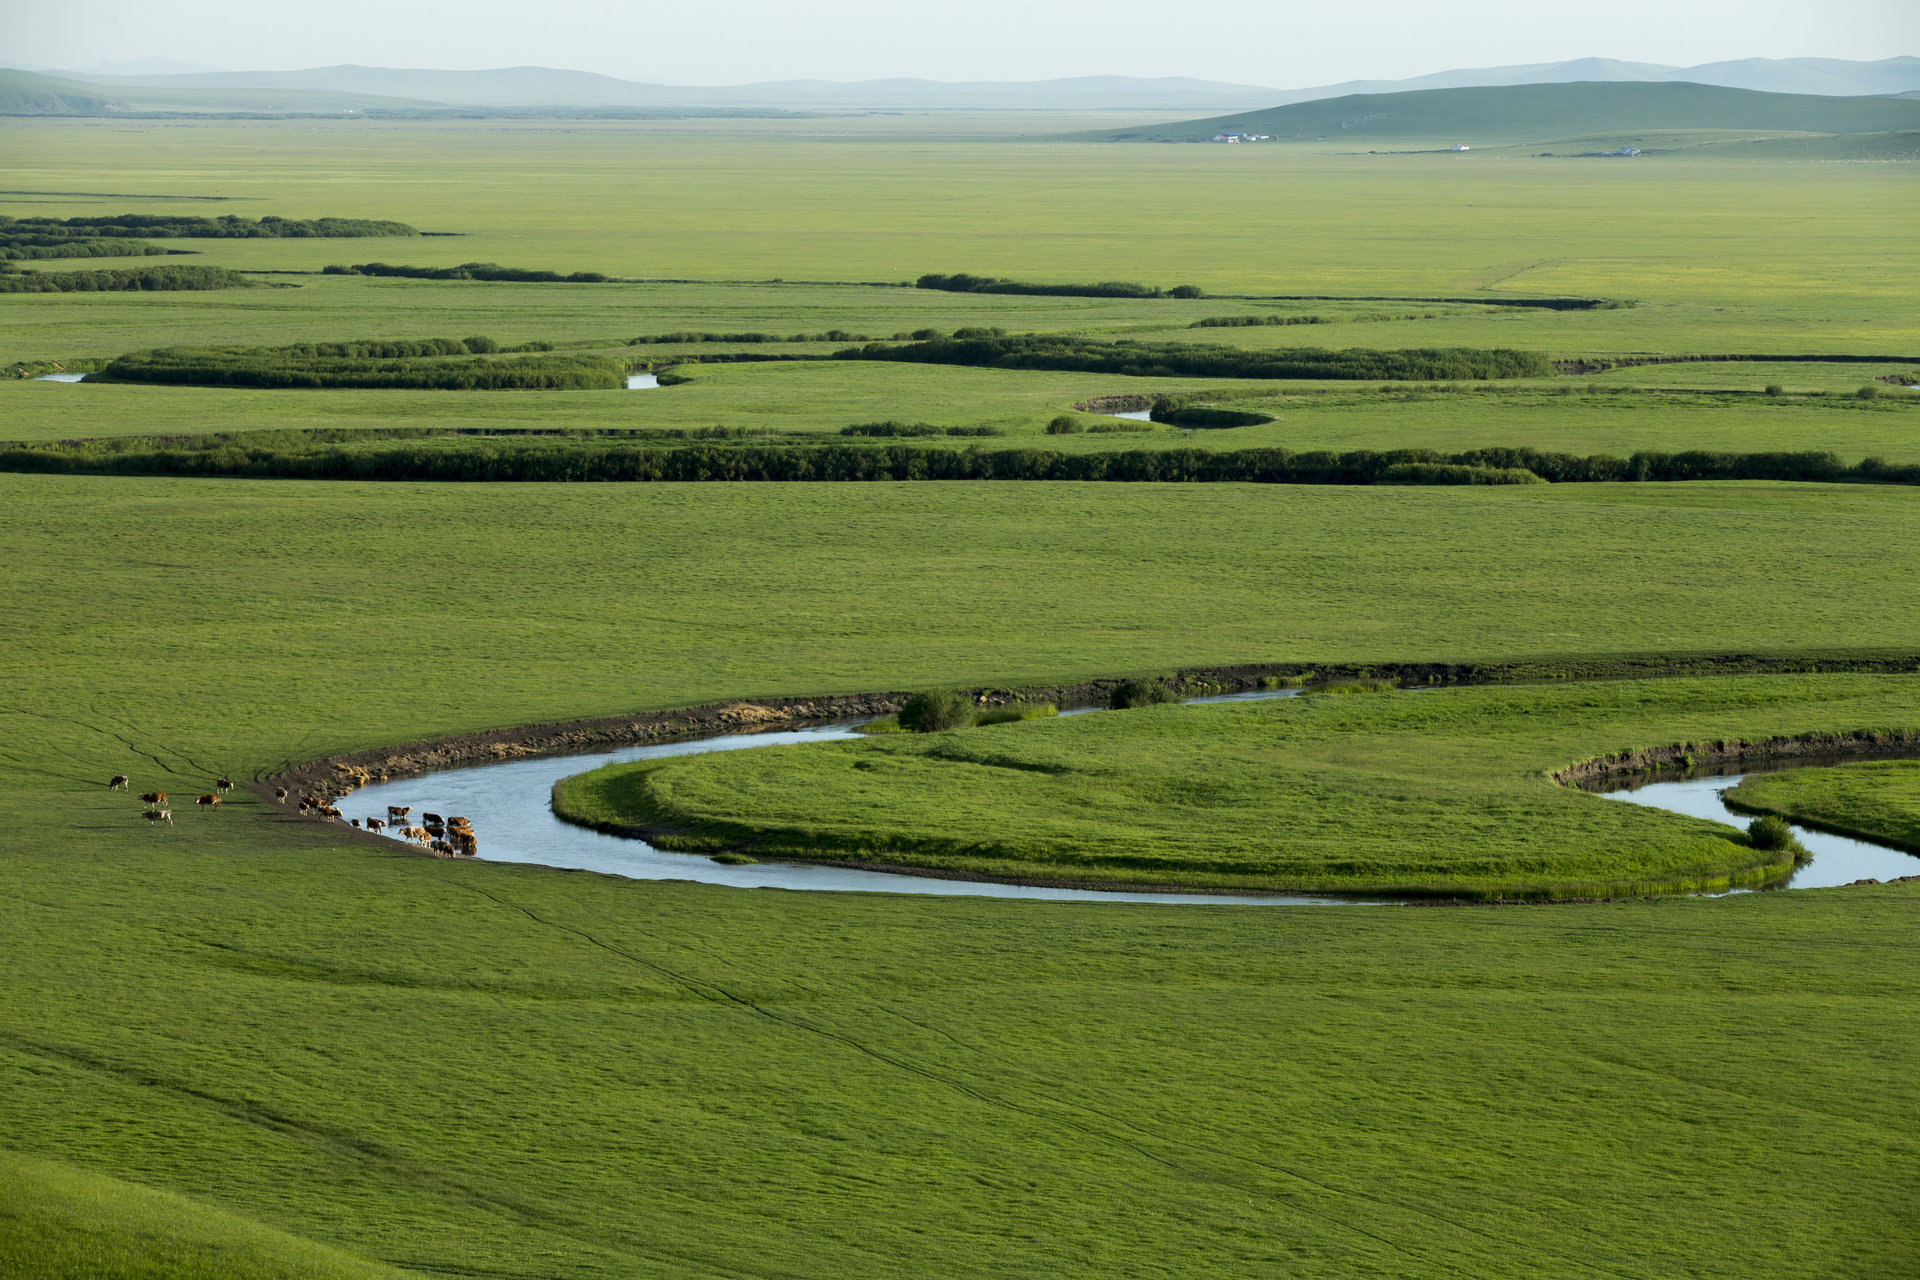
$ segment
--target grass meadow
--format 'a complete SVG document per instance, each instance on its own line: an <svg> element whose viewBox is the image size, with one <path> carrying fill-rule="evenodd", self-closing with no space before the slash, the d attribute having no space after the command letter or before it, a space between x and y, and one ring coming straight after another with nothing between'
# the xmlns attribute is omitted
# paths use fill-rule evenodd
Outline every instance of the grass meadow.
<svg viewBox="0 0 1920 1280"><path fill-rule="evenodd" d="M1061 682L1209 664L1913 651L1920 631L1920 510L1896 486L1739 483L1442 488L1029 484L370 484L0 475L0 1266L23 1280L480 1275L531 1280L667 1277L1485 1276L1890 1277L1912 1272L1916 886L1523 908L1145 906L751 891L422 858L294 819L237 791L223 813L188 812L213 779L436 734L784 694ZM1278 422L1216 433L1044 436L1050 447L1823 448L1913 462L1914 394L1844 395L1920 352L1909 166L1729 152L1602 167L1517 156L1379 157L1312 148L1110 147L1043 140L1061 121L878 119L606 125L6 121L7 213L168 212L395 218L455 238L198 242L196 259L295 287L187 294L8 295L0 304L0 362L97 359L159 345L481 335L654 360L727 347L616 346L676 330L891 333L969 325L1255 346L1507 346L1557 355L1858 353L1886 364L1665 366L1471 390L1232 384ZM0 382L0 439L459 425L485 429L751 426L813 437L872 420L1000 427L1015 442L1085 397L1211 388L1082 374L815 362L692 367L687 384L649 392L311 392ZM1375 303L969 296L897 287L925 272L1200 285L1212 293L1633 298L1634 309L1556 313L1422 302L1420 320L1352 320ZM302 274L368 260L611 272L651 283L484 285ZM1746 722L1678 682L1611 716L1602 750L1687 738L1685 719ZM1824 705L1807 677L1746 682L1780 720L1899 718L1909 676ZM1624 813L1657 851L1720 839L1687 818ZM1209 316L1297 312L1348 318L1317 326L1186 329ZM116 772L175 797L171 829L102 784ZM1564 709L1508 741L1584 750L1589 735ZM1496 737L1469 747L1528 770L1537 757ZM1092 733L1063 721L957 734ZM1177 708L1092 721L1181 724Z"/></svg>

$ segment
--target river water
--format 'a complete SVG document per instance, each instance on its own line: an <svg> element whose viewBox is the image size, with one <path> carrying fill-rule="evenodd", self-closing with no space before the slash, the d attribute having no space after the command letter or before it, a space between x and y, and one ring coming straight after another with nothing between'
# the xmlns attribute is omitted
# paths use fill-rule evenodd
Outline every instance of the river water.
<svg viewBox="0 0 1920 1280"><path fill-rule="evenodd" d="M388 805L468 817L478 837L482 859L593 871L635 879L681 880L741 887L1198 905L1359 905L1355 900L1330 897L1100 891L968 881L796 863L758 862L733 867L700 855L664 852L639 839L607 835L560 820L551 810L550 788L561 779L610 764L757 747L853 739L858 720L798 729L729 734L587 754L529 759L450 770L364 787L337 803L350 816L384 816ZM1794 872L1791 889L1843 885L1864 877L1885 880L1920 872L1920 858L1865 842L1796 827L1795 831L1814 859ZM1750 819L1725 808L1718 793L1738 783L1740 775L1652 783L1606 794L1611 798L1744 827ZM1188 704L1263 700L1296 695L1291 690L1247 693L1193 700ZM1080 707L1062 715L1088 714L1101 709Z"/></svg>

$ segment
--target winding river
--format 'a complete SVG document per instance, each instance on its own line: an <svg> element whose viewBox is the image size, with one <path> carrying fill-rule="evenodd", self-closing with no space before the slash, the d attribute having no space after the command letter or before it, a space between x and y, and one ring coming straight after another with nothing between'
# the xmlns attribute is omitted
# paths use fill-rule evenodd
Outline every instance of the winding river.
<svg viewBox="0 0 1920 1280"><path fill-rule="evenodd" d="M661 851L641 840L608 835L562 821L551 811L550 788L561 779L609 764L692 754L855 738L854 720L801 729L727 734L578 755L552 756L443 771L364 787L338 802L349 815L384 814L388 804L468 817L479 838L483 859L598 872L635 879L679 880L742 887L1198 905L1379 905L1332 897L1101 891L959 880L797 863L765 862L726 866L705 856ZM1920 859L1891 848L1794 826L1795 832L1814 858L1796 870L1785 888L1844 886L1862 878L1885 880L1920 872ZM1725 808L1718 795L1743 774L1655 782L1605 793L1612 798L1744 827L1749 819ZM1190 704L1295 697L1289 690L1190 700ZM1089 714L1099 709L1086 707L1062 715Z"/></svg>

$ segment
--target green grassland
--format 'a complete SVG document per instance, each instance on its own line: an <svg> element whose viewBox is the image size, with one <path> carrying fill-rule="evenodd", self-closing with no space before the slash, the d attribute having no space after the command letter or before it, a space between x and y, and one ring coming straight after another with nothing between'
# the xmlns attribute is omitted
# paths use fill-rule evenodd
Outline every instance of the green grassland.
<svg viewBox="0 0 1920 1280"><path fill-rule="evenodd" d="M1751 776L1727 793L1729 803L1751 812L1777 814L1824 829L1920 851L1920 767L1908 762L1873 762L1830 769Z"/></svg>
<svg viewBox="0 0 1920 1280"><path fill-rule="evenodd" d="M253 801L152 829L107 775L181 795L320 755L504 725L784 694L1057 682L1202 664L1912 650L1920 627L1920 516L1901 488L1773 483L1426 489L1042 484L434 485L0 476L0 930L7 1000L0 1016L0 1264L174 1275L819 1276L1387 1275L1894 1276L1911 1271L1915 887L1515 910L1176 908L754 892L412 858ZM660 283L519 285L263 274L286 288L171 295L10 295L0 302L0 362L110 357L145 347L477 335L652 360L720 349L613 345L672 330L875 333L968 325L1256 346L1508 346L1559 354L1715 352L1920 354L1909 167L1709 155L1694 164L1332 154L1332 148L1114 147L1042 141L1059 121L879 119L576 126L6 121L9 213L143 212L389 218L460 236L410 241L406 262L601 271ZM557 428L749 426L817 437L875 419L1002 425L1013 441L1086 396L1196 389L1159 380L871 364L690 367L689 383L652 392L291 392L0 382L0 438L430 426ZM1892 365L1625 369L1486 393L1289 384L1253 388L1282 422L1218 433L1044 437L1061 448L1257 445L1821 448L1909 461L1913 400L1831 397ZM1550 313L1413 303L1432 319L1225 330L1186 329L1209 315L1395 311L1400 303L978 297L897 287L924 272L968 270L1024 280L1194 282L1217 294L1629 297L1633 310ZM324 241L199 241L188 263L293 274L377 256ZM1658 845L1719 838L1677 815L1637 814ZM1652 716L1617 721L1659 745L1690 733ZM1847 714L1892 717L1901 692Z"/></svg>
<svg viewBox="0 0 1920 1280"><path fill-rule="evenodd" d="M1911 677L1822 676L1308 696L1254 704L1184 707L614 765L570 779L555 790L555 811L591 826L659 829L664 847L696 851L749 850L759 857L836 860L1040 880L1290 891L1568 897L1665 886L1701 889L1780 878L1792 856L1756 850L1722 826L1671 822L1668 816L1555 785L1552 771L1666 733L1684 741L1755 740L1809 731L1920 727L1920 682Z"/></svg>
<svg viewBox="0 0 1920 1280"><path fill-rule="evenodd" d="M1910 888L1513 911L1113 907L736 891L411 858L276 815L248 799L153 832L105 774L182 794L283 761L441 732L734 696L1065 678L1211 661L1754 649L1909 646L1917 624L1914 507L1899 490L1756 484L1407 491L1125 486L370 486L0 477L0 549L12 570L0 668L0 888L10 989L33 993L0 1014L0 1146L168 1192L395 1267L536 1277L615 1275L1103 1275L1145 1257L1160 1274L1538 1275L1542 1264L1644 1275L1898 1275L1916 1163L1907 1065L1915 1016Z"/></svg>

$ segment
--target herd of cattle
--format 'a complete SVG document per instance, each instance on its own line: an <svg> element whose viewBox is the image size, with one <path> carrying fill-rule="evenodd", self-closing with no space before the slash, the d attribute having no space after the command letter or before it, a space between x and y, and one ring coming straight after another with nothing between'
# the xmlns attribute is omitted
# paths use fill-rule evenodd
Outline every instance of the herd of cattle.
<svg viewBox="0 0 1920 1280"><path fill-rule="evenodd" d="M328 796L301 795L298 799L299 813L349 822L352 827L380 834L392 827L394 837L417 844L438 857L477 857L477 840L468 819L462 815L443 818L435 813L422 812L419 825L411 825L412 807L388 805L386 819L374 817L347 819ZM149 822L173 824L167 793L156 790L139 796L146 808L143 815ZM196 797L195 803L206 810L221 808L223 794L232 789L233 783L224 777L217 780L215 792ZM130 790L130 777L116 774L108 783L108 790ZM294 799L286 788L276 788L275 799L281 805Z"/></svg>
<svg viewBox="0 0 1920 1280"><path fill-rule="evenodd" d="M172 825L173 820L167 793L163 791L154 791L141 794L139 798L146 807L142 815L148 822ZM216 809L222 806L224 793L231 790L234 784L226 778L217 779L215 792L197 796L195 804L205 809ZM130 789L130 777L126 775L114 775L107 784L109 790L126 791Z"/></svg>

